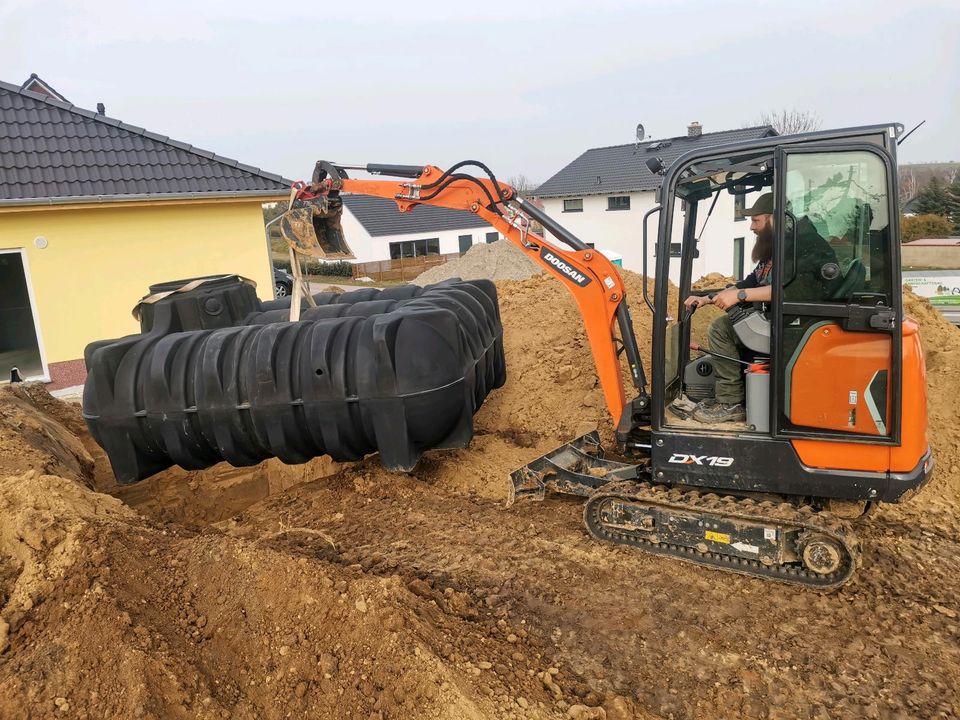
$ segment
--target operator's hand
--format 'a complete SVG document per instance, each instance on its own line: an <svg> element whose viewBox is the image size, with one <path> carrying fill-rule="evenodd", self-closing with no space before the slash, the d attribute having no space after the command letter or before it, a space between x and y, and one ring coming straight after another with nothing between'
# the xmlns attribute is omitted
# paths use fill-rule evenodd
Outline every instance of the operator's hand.
<svg viewBox="0 0 960 720"><path fill-rule="evenodd" d="M725 310L738 304L739 302L738 297L739 289L735 287L730 287L718 293L714 296L713 303L722 310Z"/></svg>
<svg viewBox="0 0 960 720"><path fill-rule="evenodd" d="M700 307L704 305L712 303L714 301L708 296L691 295L686 298L684 302L685 307L689 310Z"/></svg>

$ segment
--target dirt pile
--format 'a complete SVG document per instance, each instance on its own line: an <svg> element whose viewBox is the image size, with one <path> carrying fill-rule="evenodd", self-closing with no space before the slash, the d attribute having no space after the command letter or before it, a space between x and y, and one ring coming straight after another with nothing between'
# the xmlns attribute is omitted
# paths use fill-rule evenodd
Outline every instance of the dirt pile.
<svg viewBox="0 0 960 720"><path fill-rule="evenodd" d="M5 386L0 394L0 474L18 474L33 470L64 477L91 484L94 472L94 461L79 438L86 430L78 409L54 399L37 383Z"/></svg>
<svg viewBox="0 0 960 720"><path fill-rule="evenodd" d="M388 716L484 717L478 706L458 691L437 655L443 644L436 631L412 612L417 603L400 581L371 578L337 565L308 563L289 553L211 533L195 536L150 527L119 501L84 489L61 478L28 476L6 479L0 488L5 498L0 514L2 527L17 527L24 536L19 542L6 533L0 539L4 554L17 549L23 562L3 612L11 652L0 677L0 708L4 717L126 717L239 718L299 716L340 717L338 706ZM35 555L24 558L24 545Z"/></svg>
<svg viewBox="0 0 960 720"><path fill-rule="evenodd" d="M956 389L960 386L960 329L946 321L941 313L933 307L927 299L906 290L904 294L904 312L919 324L928 380L928 433L938 467L936 478L922 493L923 498L934 499L943 512L956 513L960 503L960 404L957 399Z"/></svg>
<svg viewBox="0 0 960 720"><path fill-rule="evenodd" d="M253 533L236 519L219 529L208 526L194 533L177 524L156 524L115 498L90 490L75 479L37 473L5 474L20 458L0 460L0 717L315 718L489 718L524 709L526 717L558 717L553 704L563 698L570 707L590 691L549 673L535 640L494 613L486 595L463 592L452 579L442 583L337 543L322 529L285 525ZM39 405L19 389L0 391L5 407L15 406L28 430L43 425L49 436L29 448L44 466L60 457L67 429Z"/></svg>
<svg viewBox="0 0 960 720"><path fill-rule="evenodd" d="M611 440L612 424L594 368L592 354L579 311L570 293L551 276L543 275L522 282L497 282L504 328L505 351L508 361L508 384L488 399L489 409L477 416L478 429L508 435L521 443L555 445L599 426ZM650 340L653 328L653 316L642 299L643 281L641 275L627 271L623 276L641 356L648 373L650 366ZM624 369L623 378L628 397L635 393L628 372ZM675 308L677 301L676 290L671 287L667 305ZM653 280L648 282L648 295L653 300Z"/></svg>
<svg viewBox="0 0 960 720"><path fill-rule="evenodd" d="M87 449L95 460L94 489L113 495L152 519L162 522L177 522L189 527L221 521L272 495L282 492L296 485L335 473L341 466L325 455L301 465L287 465L274 458L249 468L235 468L223 462L203 471L186 471L178 467L171 468L133 485L119 485L111 472L105 454L94 442L87 442Z"/></svg>
<svg viewBox="0 0 960 720"><path fill-rule="evenodd" d="M692 283L692 289L697 290L703 290L722 289L728 286L736 283L736 279L730 276L726 276L721 273L713 272L704 276Z"/></svg>
<svg viewBox="0 0 960 720"><path fill-rule="evenodd" d="M476 244L458 259L431 268L417 277L414 282L422 286L457 277L466 280L482 279L501 280L518 280L528 278L543 272L537 265L526 257L514 244L505 240L492 243Z"/></svg>

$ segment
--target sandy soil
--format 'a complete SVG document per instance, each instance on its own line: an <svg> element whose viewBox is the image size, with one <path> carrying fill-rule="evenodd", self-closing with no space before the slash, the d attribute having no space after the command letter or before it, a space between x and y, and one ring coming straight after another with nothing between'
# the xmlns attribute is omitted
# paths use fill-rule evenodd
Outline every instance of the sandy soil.
<svg viewBox="0 0 960 720"><path fill-rule="evenodd" d="M864 566L852 582L830 596L726 574L593 543L582 528L580 503L558 497L503 509L506 473L579 432L598 426L607 438L611 430L575 307L558 283L541 276L499 284L509 378L476 415L476 437L467 450L429 452L412 474L388 475L374 459L343 466L322 458L296 468L273 461L246 470L220 466L196 474L173 469L132 487L116 487L103 454L87 435L77 407L52 399L37 385L0 391L0 718L611 718L950 718L960 716L960 520L960 439L954 390L960 381L960 335L924 301L909 296L908 311L921 322L930 380L930 422L938 466L933 482L906 505L882 507L857 527L865 548ZM633 302L638 337L649 337L650 317ZM639 298L639 279L626 276L631 297Z"/></svg>

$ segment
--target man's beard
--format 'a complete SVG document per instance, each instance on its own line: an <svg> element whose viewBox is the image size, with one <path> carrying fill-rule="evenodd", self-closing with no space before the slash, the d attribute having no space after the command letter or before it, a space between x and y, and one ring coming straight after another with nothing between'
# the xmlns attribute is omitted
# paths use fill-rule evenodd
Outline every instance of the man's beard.
<svg viewBox="0 0 960 720"><path fill-rule="evenodd" d="M761 230L756 234L756 241L752 251L752 259L754 263L766 262L772 259L773 232L771 227L767 226Z"/></svg>

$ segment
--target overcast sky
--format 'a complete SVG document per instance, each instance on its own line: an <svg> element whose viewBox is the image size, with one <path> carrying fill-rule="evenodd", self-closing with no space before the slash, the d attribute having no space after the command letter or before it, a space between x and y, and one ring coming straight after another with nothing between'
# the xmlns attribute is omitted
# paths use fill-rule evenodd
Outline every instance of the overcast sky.
<svg viewBox="0 0 960 720"><path fill-rule="evenodd" d="M464 158L484 160L502 179L520 173L542 182L589 147L629 143L640 121L651 138L684 134L689 121L698 120L707 132L750 125L764 111L793 108L818 112L826 128L897 121L909 127L924 119L928 122L899 149L901 162L960 160L960 0L750 2L675 0L621 2L609 0L496 3L419 2L330 2L260 3L165 0L156 3L0 0L0 80L20 84L34 71L75 105L92 109L103 101L108 115L291 178L309 177L315 160L449 165Z"/></svg>

